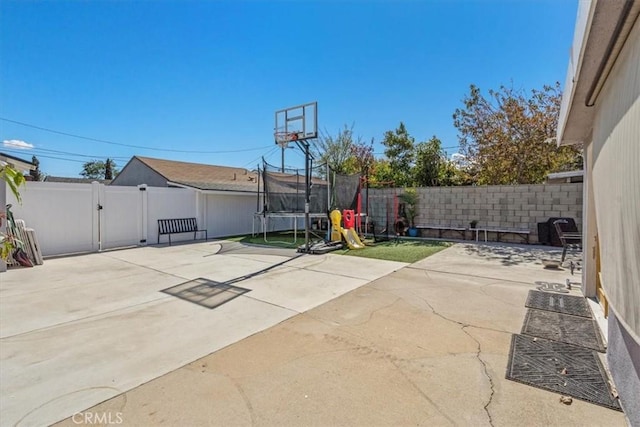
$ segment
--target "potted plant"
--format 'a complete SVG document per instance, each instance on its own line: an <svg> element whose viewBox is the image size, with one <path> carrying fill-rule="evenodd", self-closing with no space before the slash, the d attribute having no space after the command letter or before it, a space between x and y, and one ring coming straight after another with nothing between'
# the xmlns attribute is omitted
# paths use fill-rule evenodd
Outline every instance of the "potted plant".
<svg viewBox="0 0 640 427"><path fill-rule="evenodd" d="M478 220L471 220L469 224L471 229L476 229L478 222Z"/></svg>
<svg viewBox="0 0 640 427"><path fill-rule="evenodd" d="M399 194L399 198L405 205L405 212L407 216L409 223L408 235L415 238L418 234L418 230L415 226L415 219L417 215L417 210L418 196L416 188L407 188L400 196Z"/></svg>

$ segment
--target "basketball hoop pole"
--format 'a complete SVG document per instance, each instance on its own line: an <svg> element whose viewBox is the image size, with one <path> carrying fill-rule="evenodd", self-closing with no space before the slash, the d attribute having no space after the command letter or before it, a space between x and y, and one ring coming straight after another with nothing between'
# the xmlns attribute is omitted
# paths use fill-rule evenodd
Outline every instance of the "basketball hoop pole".
<svg viewBox="0 0 640 427"><path fill-rule="evenodd" d="M310 223L311 171L311 161L310 146L308 140L318 137L317 126L318 113L317 110L317 101L293 107L282 109L275 112L275 119L274 136L277 144L281 144L282 150L282 170L283 174L285 170L284 159L284 150L288 142L294 142L301 148L305 155L305 252L309 254L310 246L309 241L311 224Z"/></svg>
<svg viewBox="0 0 640 427"><path fill-rule="evenodd" d="M309 145L308 141L304 141L303 143L305 151L305 218L305 253L309 254L310 244L309 246L310 222L310 186L311 182L310 177L311 173L310 162L310 158Z"/></svg>

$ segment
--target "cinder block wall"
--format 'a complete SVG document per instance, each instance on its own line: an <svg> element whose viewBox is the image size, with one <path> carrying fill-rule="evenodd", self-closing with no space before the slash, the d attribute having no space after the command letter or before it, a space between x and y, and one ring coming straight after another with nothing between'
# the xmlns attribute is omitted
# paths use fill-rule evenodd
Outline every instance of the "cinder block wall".
<svg viewBox="0 0 640 427"><path fill-rule="evenodd" d="M537 223L546 221L551 217L573 217L582 231L582 183L568 183L563 184L512 185L490 186L446 187L432 187L418 188L419 202L416 224L467 227L472 220L478 220L478 227L530 230L530 243L538 242ZM379 230L385 227L388 207L391 227L393 227L393 197L402 193L402 188L396 189L371 189L369 197L369 211ZM522 242L517 236L504 235L502 241Z"/></svg>

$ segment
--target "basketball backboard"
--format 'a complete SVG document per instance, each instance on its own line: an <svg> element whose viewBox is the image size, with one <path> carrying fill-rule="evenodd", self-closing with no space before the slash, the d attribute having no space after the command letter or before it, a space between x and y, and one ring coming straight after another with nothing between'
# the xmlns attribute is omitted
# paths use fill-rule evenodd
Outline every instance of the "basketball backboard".
<svg viewBox="0 0 640 427"><path fill-rule="evenodd" d="M282 142L283 139L287 139L290 141L314 139L318 137L317 124L317 102L313 102L276 111L275 116L274 138L277 144Z"/></svg>

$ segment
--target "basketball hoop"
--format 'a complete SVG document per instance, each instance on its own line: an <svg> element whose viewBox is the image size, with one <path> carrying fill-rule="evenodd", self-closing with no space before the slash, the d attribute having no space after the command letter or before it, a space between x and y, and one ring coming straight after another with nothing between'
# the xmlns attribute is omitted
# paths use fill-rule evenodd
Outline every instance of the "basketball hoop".
<svg viewBox="0 0 640 427"><path fill-rule="evenodd" d="M276 132L275 131L274 136L276 143L282 147L287 147L289 142L298 140L298 133L296 132Z"/></svg>

